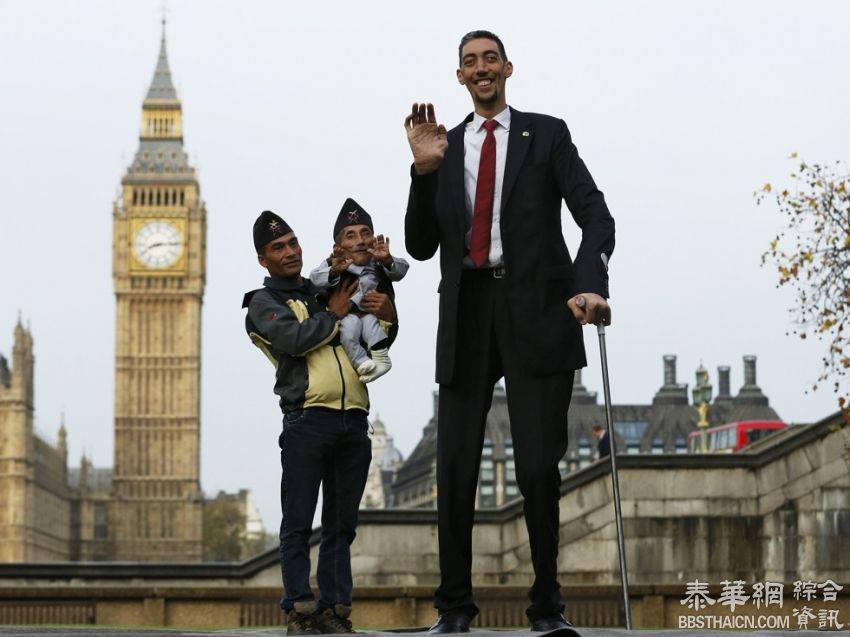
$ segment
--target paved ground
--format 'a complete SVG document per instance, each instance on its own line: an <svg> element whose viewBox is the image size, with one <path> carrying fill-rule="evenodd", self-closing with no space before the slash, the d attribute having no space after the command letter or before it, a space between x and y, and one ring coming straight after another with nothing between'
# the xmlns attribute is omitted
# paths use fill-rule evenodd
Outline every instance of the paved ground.
<svg viewBox="0 0 850 637"><path fill-rule="evenodd" d="M0 636L6 637L21 636L31 637L39 635L77 637L237 637L245 636L258 637L281 637L286 635L285 628L269 629L235 629L211 631L197 631L154 629L126 629L85 627L32 627L0 626ZM581 637L624 637L628 635L638 635L642 637L726 637L737 634L761 637L774 637L787 636L791 634L795 637L823 637L827 635L838 635L850 637L850 631L759 631L749 632L717 631L653 630L628 632L623 629L580 629ZM533 633L529 631L497 631L473 630L474 637L542 637L543 633ZM399 637L397 632L374 632L367 635L382 637ZM562 637L555 631L545 635L548 637Z"/></svg>

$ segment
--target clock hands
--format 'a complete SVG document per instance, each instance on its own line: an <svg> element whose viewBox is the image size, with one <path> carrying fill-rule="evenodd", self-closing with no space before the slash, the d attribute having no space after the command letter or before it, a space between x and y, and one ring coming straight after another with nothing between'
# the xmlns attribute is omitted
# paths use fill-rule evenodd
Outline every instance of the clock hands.
<svg viewBox="0 0 850 637"><path fill-rule="evenodd" d="M153 243L146 247L140 254L146 254L150 251L155 248L166 246L179 246L181 242L177 241L167 242L163 241L161 242Z"/></svg>

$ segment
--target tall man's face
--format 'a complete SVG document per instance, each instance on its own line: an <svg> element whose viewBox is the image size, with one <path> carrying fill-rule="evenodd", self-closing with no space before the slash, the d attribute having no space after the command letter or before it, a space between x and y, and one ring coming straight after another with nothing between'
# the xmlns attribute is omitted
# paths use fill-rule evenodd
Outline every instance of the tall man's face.
<svg viewBox="0 0 850 637"><path fill-rule="evenodd" d="M372 230L366 224L358 224L346 226L341 230L337 238L337 244L343 251L346 258L352 259L353 263L360 266L367 264L371 258L371 254L367 250L374 246L374 236Z"/></svg>
<svg viewBox="0 0 850 637"><path fill-rule="evenodd" d="M261 266L267 269L270 275L278 278L291 279L300 276L303 264L302 255L302 249L295 234L291 232L266 244L258 256L258 260Z"/></svg>
<svg viewBox="0 0 850 637"><path fill-rule="evenodd" d="M479 106L496 114L506 107L505 88L505 80L512 75L513 66L511 62L504 60L500 54L497 42L487 38L477 38L470 41L463 46L461 53L461 68L457 70L458 81L468 89L477 111Z"/></svg>

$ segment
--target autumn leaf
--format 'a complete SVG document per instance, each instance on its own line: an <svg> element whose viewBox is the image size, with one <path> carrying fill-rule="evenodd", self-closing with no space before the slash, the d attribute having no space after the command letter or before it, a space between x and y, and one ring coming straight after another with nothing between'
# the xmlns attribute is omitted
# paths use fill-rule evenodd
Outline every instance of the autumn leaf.
<svg viewBox="0 0 850 637"><path fill-rule="evenodd" d="M768 248L761 256L762 266L773 265L778 275L778 287L786 286L794 290L796 298L790 309L797 328L788 332L804 340L809 335L816 336L812 344L821 347L826 346L818 382L834 381L834 390L839 396L842 411L850 414L850 357L844 354L850 347L850 320L850 178L845 162L819 162L809 165L795 151L790 156L796 170L790 174L791 183L786 187L779 185L771 200L785 219L786 227L769 241ZM768 202L767 195L774 192L772 183L766 183L755 193L757 203ZM784 250L779 249L780 240L784 242ZM819 384L814 384L810 389L817 390Z"/></svg>

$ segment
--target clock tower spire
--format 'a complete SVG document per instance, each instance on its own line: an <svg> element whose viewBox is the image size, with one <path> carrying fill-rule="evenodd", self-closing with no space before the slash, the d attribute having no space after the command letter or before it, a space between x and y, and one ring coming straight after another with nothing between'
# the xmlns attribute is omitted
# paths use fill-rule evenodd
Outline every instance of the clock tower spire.
<svg viewBox="0 0 850 637"><path fill-rule="evenodd" d="M206 211L200 196L198 179L183 147L182 107L171 77L163 22L162 40L153 78L142 105L142 121L138 150L121 183L121 196L113 208L113 278L116 297L115 447L113 482L114 497L109 514L109 539L113 559L141 561L197 561L201 559L202 526L202 497L199 478L200 420L200 355L201 309L205 280Z"/></svg>

